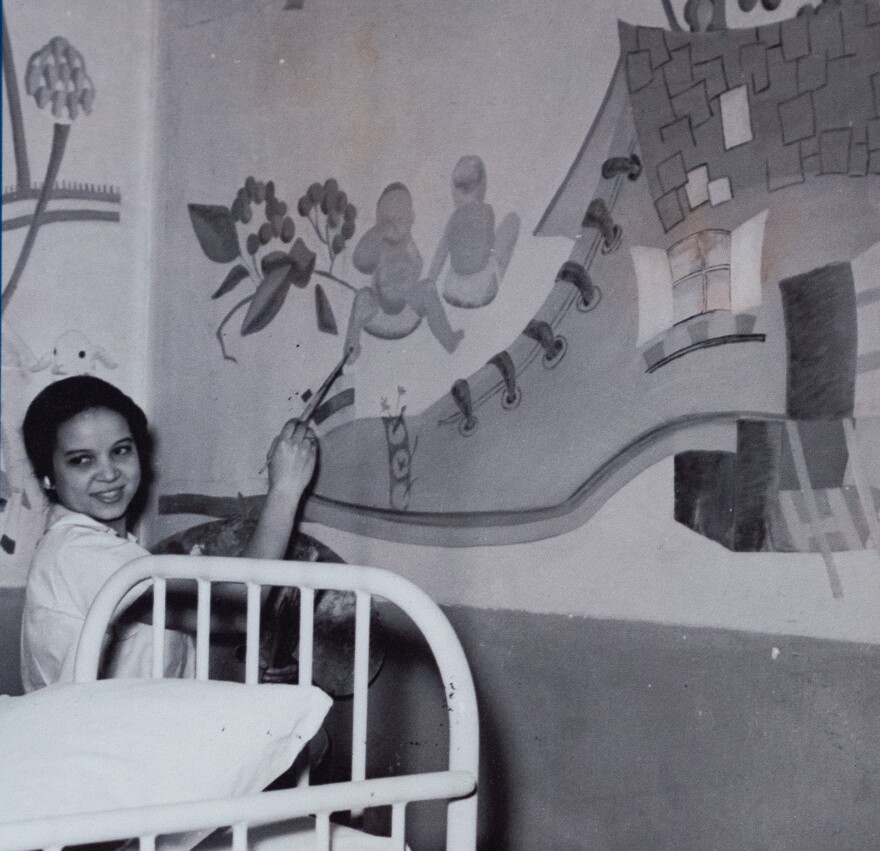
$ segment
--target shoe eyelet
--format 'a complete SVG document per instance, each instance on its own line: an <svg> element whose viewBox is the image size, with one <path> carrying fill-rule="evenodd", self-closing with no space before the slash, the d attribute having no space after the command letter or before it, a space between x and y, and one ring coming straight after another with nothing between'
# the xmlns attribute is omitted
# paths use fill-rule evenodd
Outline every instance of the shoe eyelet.
<svg viewBox="0 0 880 851"><path fill-rule="evenodd" d="M461 434L466 437L470 436L475 433L477 427L478 421L477 417L472 415L470 418L464 417L459 423L458 429Z"/></svg>
<svg viewBox="0 0 880 851"><path fill-rule="evenodd" d="M501 400L502 407L507 410L515 409L520 404L521 398L521 390L517 386L511 394L506 389L502 391Z"/></svg>
<svg viewBox="0 0 880 851"><path fill-rule="evenodd" d="M620 244L622 237L622 228L618 225L613 225L613 235L611 241L607 242L603 239L601 247L601 254L608 254L616 250L616 249Z"/></svg>
<svg viewBox="0 0 880 851"><path fill-rule="evenodd" d="M592 296L588 303L582 297L578 296L575 302L578 311L585 313L590 312L596 308L600 302L602 297L601 289L597 286L593 284L592 291Z"/></svg>
<svg viewBox="0 0 880 851"><path fill-rule="evenodd" d="M554 338L555 352L550 355L546 355L542 358L542 362L546 368L551 369L555 367L562 359L567 351L567 341L564 336L558 335Z"/></svg>

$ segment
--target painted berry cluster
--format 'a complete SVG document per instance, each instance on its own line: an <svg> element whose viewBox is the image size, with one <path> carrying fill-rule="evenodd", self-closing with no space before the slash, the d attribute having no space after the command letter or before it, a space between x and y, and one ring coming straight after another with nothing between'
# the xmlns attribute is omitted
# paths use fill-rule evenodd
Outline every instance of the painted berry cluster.
<svg viewBox="0 0 880 851"><path fill-rule="evenodd" d="M280 312L292 288L306 290L315 274L353 290L351 285L333 274L333 264L354 235L357 211L333 178L311 185L298 201L297 212L308 221L317 239L327 252L327 269L316 269L317 255L298 234L286 202L279 197L274 181L262 181L250 176L238 190L230 206L190 204L188 208L194 232L205 255L216 263L234 263L211 298L218 299L235 289L245 280L250 280L255 290L234 305L221 321L216 333L224 359L236 361L227 351L223 334L225 326L237 312L247 308L239 331L243 335L253 334L266 328ZM338 330L331 304L321 284L315 283L314 294L317 328L324 333L337 334Z"/></svg>

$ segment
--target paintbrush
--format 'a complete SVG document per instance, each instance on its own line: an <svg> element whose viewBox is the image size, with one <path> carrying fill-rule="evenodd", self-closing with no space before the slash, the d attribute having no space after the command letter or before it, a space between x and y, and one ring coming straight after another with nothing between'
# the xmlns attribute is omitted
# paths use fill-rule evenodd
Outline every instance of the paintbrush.
<svg viewBox="0 0 880 851"><path fill-rule="evenodd" d="M307 425L310 420L331 386L342 371L350 356L353 351L354 346L349 346L345 351L341 359L325 379L314 395L308 402L297 420ZM259 472L260 476L268 468L268 456Z"/></svg>

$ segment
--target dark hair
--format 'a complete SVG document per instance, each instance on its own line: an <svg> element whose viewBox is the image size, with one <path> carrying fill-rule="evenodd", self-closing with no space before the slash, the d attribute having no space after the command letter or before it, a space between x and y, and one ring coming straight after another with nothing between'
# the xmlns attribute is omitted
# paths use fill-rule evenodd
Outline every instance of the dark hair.
<svg viewBox="0 0 880 851"><path fill-rule="evenodd" d="M40 481L45 477L54 482L53 456L56 446L59 427L84 411L96 409L107 409L121 415L129 426L138 455L141 471L141 482L129 508L130 517L135 517L143 510L153 477L152 463L153 441L144 412L130 397L109 383L93 376L80 375L62 379L47 386L33 400L27 409L22 428L25 449L36 476ZM56 499L54 492L49 490L48 497Z"/></svg>

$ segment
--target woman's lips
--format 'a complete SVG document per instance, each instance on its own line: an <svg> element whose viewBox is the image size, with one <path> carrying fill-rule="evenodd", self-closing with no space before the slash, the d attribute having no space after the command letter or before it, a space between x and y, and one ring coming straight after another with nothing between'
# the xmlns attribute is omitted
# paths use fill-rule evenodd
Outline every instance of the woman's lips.
<svg viewBox="0 0 880 851"><path fill-rule="evenodd" d="M124 487L114 488L114 489L98 493L94 493L93 497L106 504L112 504L119 501L123 494Z"/></svg>

